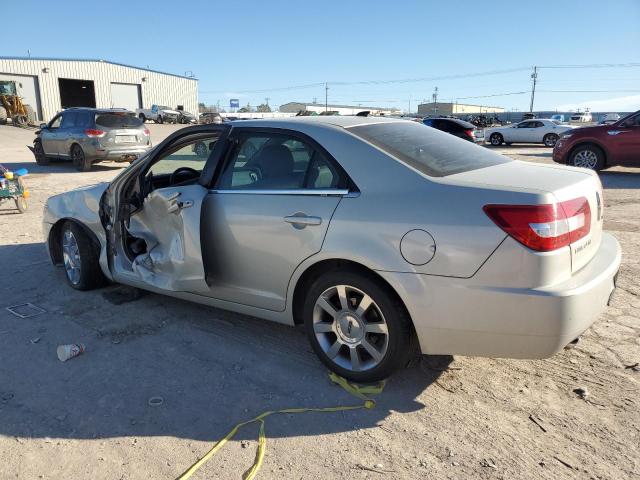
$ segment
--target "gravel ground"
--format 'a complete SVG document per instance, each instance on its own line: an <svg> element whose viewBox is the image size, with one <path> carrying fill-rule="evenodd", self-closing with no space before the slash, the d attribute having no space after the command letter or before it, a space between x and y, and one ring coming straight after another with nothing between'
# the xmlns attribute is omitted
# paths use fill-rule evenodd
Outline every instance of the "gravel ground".
<svg viewBox="0 0 640 480"><path fill-rule="evenodd" d="M62 271L50 266L41 238L41 211L47 196L111 178L122 168L115 164L103 164L88 173L78 173L67 163L38 168L26 146L32 142L33 132L0 125L0 162L12 168L29 168L30 210L24 215L15 214L6 202L0 209L0 478L71 478L112 479L175 478L236 423L268 410L290 407L349 405L358 401L328 381L326 372L312 353L302 331L153 294L117 306L109 294L117 286L81 294L65 285ZM335 478L528 479L586 478L615 480L640 478L640 264L640 170L616 168L601 174L605 190L605 226L623 245L623 263L612 303L575 349L567 350L547 360L529 361L459 357L429 358L391 378L375 409L348 412L281 415L267 419L267 453L259 478L331 479ZM258 426L248 426L199 472L195 478L239 478L254 462ZM550 163L551 150L535 145L494 149L520 160ZM84 341L88 351L65 364L56 359L56 345ZM30 301L46 312L23 320L3 308ZM177 127L168 125L149 125L156 143ZM162 406L149 406L149 398L162 396ZM588 390L585 399L573 392L577 387Z"/></svg>

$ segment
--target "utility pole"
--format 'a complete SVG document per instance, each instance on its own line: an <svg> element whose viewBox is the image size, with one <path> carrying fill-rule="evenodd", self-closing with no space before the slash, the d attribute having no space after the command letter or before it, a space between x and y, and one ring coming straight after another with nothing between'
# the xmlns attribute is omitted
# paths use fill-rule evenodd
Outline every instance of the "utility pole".
<svg viewBox="0 0 640 480"><path fill-rule="evenodd" d="M413 96L409 95L409 100L408 111L409 115L411 112L411 103L412 97Z"/></svg>
<svg viewBox="0 0 640 480"><path fill-rule="evenodd" d="M325 112L329 111L328 110L328 92L329 88L328 86L328 82L325 82Z"/></svg>
<svg viewBox="0 0 640 480"><path fill-rule="evenodd" d="M533 66L533 73L531 74L532 82L531 103L530 101L530 113L534 112L533 111L535 94L535 90L537 81L537 66Z"/></svg>
<svg viewBox="0 0 640 480"><path fill-rule="evenodd" d="M438 88L436 85L434 92L432 96L433 104L434 104L433 111L437 114L438 109L437 104L438 92Z"/></svg>
<svg viewBox="0 0 640 480"><path fill-rule="evenodd" d="M269 103L270 97L266 97L265 100L267 108L268 106L269 108Z"/></svg>

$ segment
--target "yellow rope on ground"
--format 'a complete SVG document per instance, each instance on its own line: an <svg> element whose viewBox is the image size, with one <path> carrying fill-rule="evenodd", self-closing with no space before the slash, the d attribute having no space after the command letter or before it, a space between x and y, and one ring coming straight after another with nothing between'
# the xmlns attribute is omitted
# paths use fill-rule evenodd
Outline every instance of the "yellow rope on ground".
<svg viewBox="0 0 640 480"><path fill-rule="evenodd" d="M251 480L256 476L262 464L266 449L265 423L264 419L269 416L275 414L290 414L310 412L333 412L355 410L365 408L370 409L375 407L375 401L367 397L367 395L378 394L382 392L384 388L384 382L374 385L368 385L362 386L350 383L345 379L332 372L329 375L330 380L339 385L346 391L364 401L362 405L310 408L291 408L272 411L267 411L250 420L236 424L226 436L220 440L200 459L176 479L178 480L184 480L188 479L203 465L211 458L230 440L235 436L240 428L251 423L260 422L258 446L254 463L250 469L242 476L246 480Z"/></svg>

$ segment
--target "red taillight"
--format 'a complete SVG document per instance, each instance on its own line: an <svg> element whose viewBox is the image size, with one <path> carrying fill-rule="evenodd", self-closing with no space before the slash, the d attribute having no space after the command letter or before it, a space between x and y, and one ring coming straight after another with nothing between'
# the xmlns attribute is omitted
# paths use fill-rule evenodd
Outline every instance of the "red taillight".
<svg viewBox="0 0 640 480"><path fill-rule="evenodd" d="M101 137L105 135L105 131L100 130L96 129L85 129L85 134L89 137Z"/></svg>
<svg viewBox="0 0 640 480"><path fill-rule="evenodd" d="M474 130L472 129L468 129L464 131L466 135L473 139L475 139Z"/></svg>
<svg viewBox="0 0 640 480"><path fill-rule="evenodd" d="M588 235L591 224L591 215L589 203L586 198L582 197L555 204L535 205L487 205L483 208L486 214L502 229L520 243L536 251L551 251L571 244Z"/></svg>
<svg viewBox="0 0 640 480"><path fill-rule="evenodd" d="M149 129L145 128L144 128L143 132L145 136L150 136L150 132Z"/></svg>

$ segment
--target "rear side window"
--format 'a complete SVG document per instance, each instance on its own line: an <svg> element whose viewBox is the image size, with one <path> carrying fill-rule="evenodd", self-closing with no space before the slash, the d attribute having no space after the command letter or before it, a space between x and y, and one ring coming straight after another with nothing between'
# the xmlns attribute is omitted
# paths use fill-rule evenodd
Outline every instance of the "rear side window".
<svg viewBox="0 0 640 480"><path fill-rule="evenodd" d="M510 160L485 148L473 144L442 132L424 126L414 122L385 123L364 125L347 128L352 133L376 146L399 160L426 175L434 177L440 177L509 162Z"/></svg>
<svg viewBox="0 0 640 480"><path fill-rule="evenodd" d="M142 120L131 114L109 113L96 114L95 122L97 126L108 128L134 128L142 125Z"/></svg>
<svg viewBox="0 0 640 480"><path fill-rule="evenodd" d="M67 112L63 113L62 123L61 127L64 128L74 128L76 125L77 112Z"/></svg>

